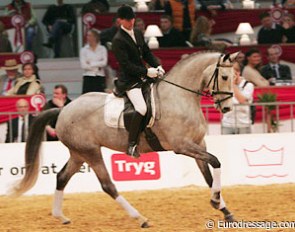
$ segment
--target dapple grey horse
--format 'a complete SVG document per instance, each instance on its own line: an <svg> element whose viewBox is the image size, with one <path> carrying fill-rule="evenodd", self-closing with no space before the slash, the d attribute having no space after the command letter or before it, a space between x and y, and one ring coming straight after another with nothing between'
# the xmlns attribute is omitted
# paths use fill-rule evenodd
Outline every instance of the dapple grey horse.
<svg viewBox="0 0 295 232"><path fill-rule="evenodd" d="M221 194L221 186L220 182L221 164L215 156L206 151L206 146L204 140L207 128L206 122L201 109L200 102L201 96L197 94L205 90L209 91L214 100L217 109L224 113L232 109L232 88L233 72L232 65L237 54L225 55L213 52L191 54L177 63L166 76L167 77L154 86L155 104L157 109L155 122L152 128L164 149L173 151L177 154L181 154L194 158L211 190L211 206L222 211L226 220L233 220L233 216L226 206ZM102 146L115 150L124 152L127 148L128 132L124 129L110 128L104 124L104 106L107 94L101 93L89 93L79 97L61 110L55 109L42 112L35 120L30 131L25 151L25 158L26 172L23 178L13 189L13 195L18 196L32 188L38 177L40 157L39 151L45 127L50 120L57 119L56 132L61 142L68 147L70 154L69 160L57 175L57 182L52 213L54 217L58 218L64 223L71 222L62 212L63 191L71 177L78 171L84 161L90 165L100 182L103 190L119 203L133 219L137 219L141 227L149 227L147 219L136 210L123 196L119 194L106 169L101 152ZM143 135L140 140L139 151L143 153L152 151ZM210 164L213 169L213 176L208 168Z"/></svg>

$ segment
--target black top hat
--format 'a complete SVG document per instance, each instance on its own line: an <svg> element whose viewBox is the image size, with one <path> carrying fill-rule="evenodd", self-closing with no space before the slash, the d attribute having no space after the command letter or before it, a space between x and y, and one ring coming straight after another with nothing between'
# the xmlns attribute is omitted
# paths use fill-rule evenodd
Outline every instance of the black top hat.
<svg viewBox="0 0 295 232"><path fill-rule="evenodd" d="M129 20L135 18L135 14L133 10L130 6L126 5L121 6L118 10L117 13L118 18L125 19Z"/></svg>

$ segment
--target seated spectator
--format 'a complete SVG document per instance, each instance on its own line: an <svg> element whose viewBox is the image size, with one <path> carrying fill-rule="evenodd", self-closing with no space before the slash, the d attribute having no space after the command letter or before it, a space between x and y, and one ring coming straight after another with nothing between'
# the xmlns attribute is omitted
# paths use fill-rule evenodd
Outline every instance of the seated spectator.
<svg viewBox="0 0 295 232"><path fill-rule="evenodd" d="M262 67L261 72L262 76L269 81L271 85L273 85L278 81L292 80L292 77L290 67L287 65L280 64L279 55L279 53L277 49L271 47L267 49L267 57L269 61L270 62L266 65Z"/></svg>
<svg viewBox="0 0 295 232"><path fill-rule="evenodd" d="M284 29L284 33L286 37L286 43L295 43L295 24L294 15L289 13L290 14L286 14L283 18L283 24L282 24Z"/></svg>
<svg viewBox="0 0 295 232"><path fill-rule="evenodd" d="M43 45L49 48L54 48L55 59L56 58L60 57L61 47L61 40L62 36L63 36L70 33L73 29L75 24L76 18L75 14L74 9L71 5L67 4L63 4L63 0L55 0L57 1L57 5L51 5L47 10L44 16L42 21L43 23L46 27L49 34L48 42L44 44Z"/></svg>
<svg viewBox="0 0 295 232"><path fill-rule="evenodd" d="M199 9L204 10L215 10L220 9L222 10L229 9L233 8L233 6L230 1L226 0L198 0L199 4L200 2L201 8Z"/></svg>
<svg viewBox="0 0 295 232"><path fill-rule="evenodd" d="M3 53L12 52L12 47L7 34L5 31L5 27L3 23L2 22L1 20L0 23L0 53Z"/></svg>
<svg viewBox="0 0 295 232"><path fill-rule="evenodd" d="M258 39L257 37L258 44L273 44L282 43L283 41L284 31L283 27L275 23L272 18L270 14L271 13L265 12L260 15L260 18L262 26L258 33Z"/></svg>
<svg viewBox="0 0 295 232"><path fill-rule="evenodd" d="M107 45L110 44L111 44L112 40L117 32L119 27L120 27L120 22L118 18L116 17L115 16L112 20L112 27L105 29L101 31L100 36L101 44L109 48L112 47Z"/></svg>
<svg viewBox="0 0 295 232"><path fill-rule="evenodd" d="M191 32L194 25L195 15L195 11L196 9L194 0L181 0L183 1L175 0L170 0L166 2L165 7L165 12L166 14L171 16L173 20L173 26L180 31L181 31L185 39L185 40L189 41Z"/></svg>
<svg viewBox="0 0 295 232"><path fill-rule="evenodd" d="M92 0L82 6L81 14L83 15L87 13L91 13L95 14L107 12L109 11L110 6L107 0Z"/></svg>
<svg viewBox="0 0 295 232"><path fill-rule="evenodd" d="M15 59L8 59L10 60L5 60L5 63L3 67L0 68L3 70L7 73L0 76L0 95L7 95L7 92L14 87L16 82L19 77L21 77L21 73L18 72L18 70L20 66Z"/></svg>
<svg viewBox="0 0 295 232"><path fill-rule="evenodd" d="M148 6L150 11L158 11L162 10L160 11L164 10L165 4L167 0L151 0L151 1Z"/></svg>
<svg viewBox="0 0 295 232"><path fill-rule="evenodd" d="M23 76L17 80L16 84L8 91L6 95L30 95L37 94L41 92L41 85L39 80L37 80L34 72L35 68L34 69L35 64L33 63L24 63L22 67L23 72Z"/></svg>
<svg viewBox="0 0 295 232"><path fill-rule="evenodd" d="M54 87L53 94L53 98L46 103L43 110L46 110L54 108L61 108L65 106L71 102L71 99L68 98L68 92L67 88L63 85L57 85ZM58 140L55 129L56 121L57 120L54 120L50 122L50 125L46 126L47 137L47 141L56 141Z"/></svg>
<svg viewBox="0 0 295 232"><path fill-rule="evenodd" d="M136 18L134 24L134 28L140 30L144 36L145 31L146 27L145 29L145 24L144 20L140 18Z"/></svg>
<svg viewBox="0 0 295 232"><path fill-rule="evenodd" d="M11 16L16 15L21 15L24 17L25 23L25 38L26 42L25 47L26 50L32 50L33 40L36 35L36 30L37 20L34 13L33 9L30 3L23 0L12 0L11 3L6 6L5 10L7 15Z"/></svg>
<svg viewBox="0 0 295 232"><path fill-rule="evenodd" d="M243 70L242 75L246 80L254 84L255 86L260 87L264 87L269 86L269 82L260 74L259 69L260 66L262 61L261 55L259 50L254 48L252 48L248 50L245 55L246 57L245 62L245 66Z"/></svg>
<svg viewBox="0 0 295 232"><path fill-rule="evenodd" d="M5 143L20 142L25 142L27 138L29 130L29 128L33 120L33 116L29 114L28 115L29 109L29 104L27 100L23 99L19 99L16 103L16 109L19 114L18 117L13 119L7 123L7 131Z"/></svg>
<svg viewBox="0 0 295 232"><path fill-rule="evenodd" d="M191 34L191 38L190 41L193 45L197 47L199 46L203 46L209 49L224 51L225 48L230 46L232 45L228 42L220 40L212 40L210 37L212 29L212 25L213 21L209 20L207 17L203 16L199 16L196 21L195 25Z"/></svg>
<svg viewBox="0 0 295 232"><path fill-rule="evenodd" d="M100 44L100 39L98 31L94 29L92 29L87 32L87 44L81 49L80 54L80 61L82 69L84 69L83 78L83 86L82 93L93 92L104 92L106 87L106 78L105 67L107 66L108 56L106 48Z"/></svg>
<svg viewBox="0 0 295 232"><path fill-rule="evenodd" d="M160 48L161 47L187 47L186 41L185 40L181 32L173 27L173 24L172 17L168 15L162 15L160 19L160 28L163 34L163 36L158 38Z"/></svg>
<svg viewBox="0 0 295 232"><path fill-rule="evenodd" d="M222 127L222 134L242 134L251 133L251 123L252 125L251 116L251 111L249 105L242 106L241 105L234 106L232 111L223 114L222 123L221 121ZM234 91L233 104L251 104L253 101L254 85L246 80L240 76L240 67L238 63L235 63L233 67L234 67L234 72L235 74L233 84L233 93Z"/></svg>

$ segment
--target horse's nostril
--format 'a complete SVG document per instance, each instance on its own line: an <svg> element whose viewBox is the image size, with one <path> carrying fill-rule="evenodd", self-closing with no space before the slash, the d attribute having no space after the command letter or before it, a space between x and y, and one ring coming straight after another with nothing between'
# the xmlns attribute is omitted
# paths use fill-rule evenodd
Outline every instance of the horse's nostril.
<svg viewBox="0 0 295 232"><path fill-rule="evenodd" d="M230 107L223 107L222 112L223 113L229 112L230 111Z"/></svg>

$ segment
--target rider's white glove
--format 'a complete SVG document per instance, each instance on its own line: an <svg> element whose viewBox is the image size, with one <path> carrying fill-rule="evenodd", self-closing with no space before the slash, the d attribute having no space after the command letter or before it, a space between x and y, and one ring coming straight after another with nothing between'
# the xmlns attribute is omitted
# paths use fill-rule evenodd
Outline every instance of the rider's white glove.
<svg viewBox="0 0 295 232"><path fill-rule="evenodd" d="M151 68L153 67L149 68L148 68L147 72L147 76L151 78L154 78L158 76L158 69L156 68Z"/></svg>
<svg viewBox="0 0 295 232"><path fill-rule="evenodd" d="M159 74L157 75L161 76L164 76L165 72L165 71L162 66L158 66L157 69Z"/></svg>

